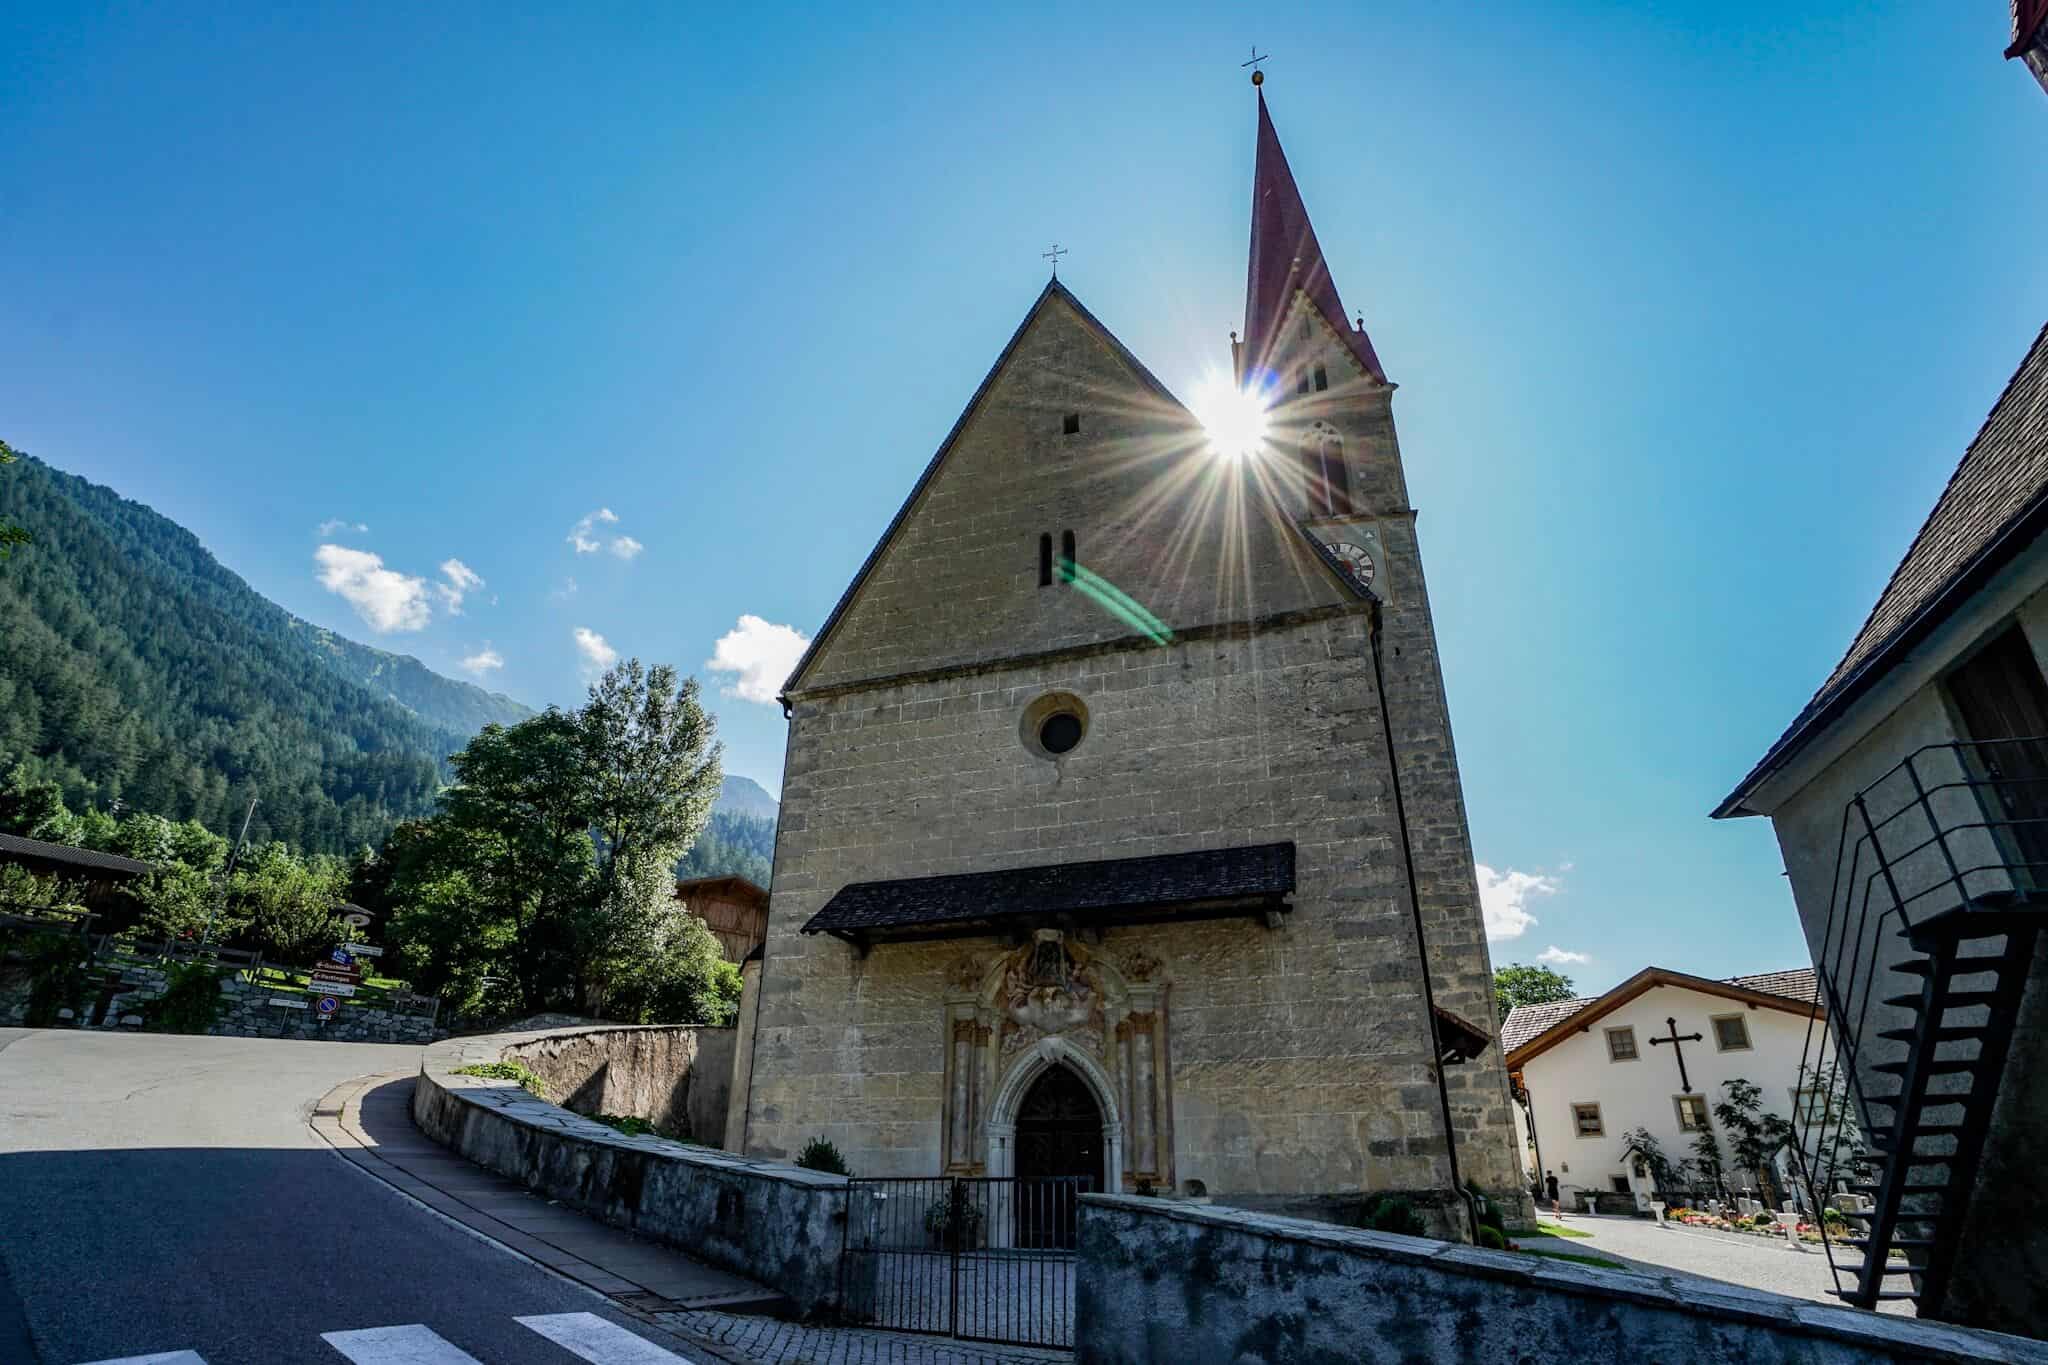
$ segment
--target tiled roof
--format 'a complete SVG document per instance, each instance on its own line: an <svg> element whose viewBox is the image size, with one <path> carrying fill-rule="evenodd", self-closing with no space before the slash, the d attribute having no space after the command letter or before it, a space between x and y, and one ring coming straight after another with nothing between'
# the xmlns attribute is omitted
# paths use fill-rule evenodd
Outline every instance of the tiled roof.
<svg viewBox="0 0 2048 1365"><path fill-rule="evenodd" d="M1607 998L1603 995L1513 1007L1501 1026L1501 1043L1503 1054L1510 1053L1551 1028ZM1805 1004L1818 1004L1817 974L1809 967L1726 978L1723 984L1759 993L1779 996Z"/></svg>
<svg viewBox="0 0 2048 1365"><path fill-rule="evenodd" d="M2048 21L2048 0L2011 0L2012 26L2012 42L2004 54L2009 58L2018 56L2032 46L2034 37Z"/></svg>
<svg viewBox="0 0 2048 1365"><path fill-rule="evenodd" d="M1593 1003L1599 997L1583 997L1546 1003L1518 1005L1511 1009L1501 1028L1500 1039L1503 1053L1509 1052Z"/></svg>
<svg viewBox="0 0 2048 1365"><path fill-rule="evenodd" d="M1277 332L1292 304L1296 289L1303 291L1370 376L1384 384L1385 373L1365 331L1352 327L1281 145L1261 90L1257 96L1258 119L1243 351L1248 369L1267 367Z"/></svg>
<svg viewBox="0 0 2048 1365"><path fill-rule="evenodd" d="M1805 741L1831 707L1846 704L1883 674L1888 649L1906 644L1939 616L1929 613L1946 593L2024 547L2008 534L2048 506L2048 327L2044 327L1962 458L1945 489L1839 664L1771 749L1715 813L1720 816L1742 813L1738 804Z"/></svg>
<svg viewBox="0 0 2048 1365"><path fill-rule="evenodd" d="M0 862L13 858L38 860L70 865L85 869L129 875L145 875L153 870L152 865L146 862L107 853L8 834L0 834Z"/></svg>
<svg viewBox="0 0 2048 1365"><path fill-rule="evenodd" d="M1273 907L1295 888L1295 846L1290 842L1226 849L853 884L840 889L802 928L805 933L827 932L849 937L914 927L963 929L994 922L1070 916L1080 923L1108 923L1137 912L1222 903L1263 903Z"/></svg>
<svg viewBox="0 0 2048 1365"><path fill-rule="evenodd" d="M1819 1002L1817 974L1813 968L1804 968L1728 978L1728 984L1763 993L1776 995L1810 1004Z"/></svg>

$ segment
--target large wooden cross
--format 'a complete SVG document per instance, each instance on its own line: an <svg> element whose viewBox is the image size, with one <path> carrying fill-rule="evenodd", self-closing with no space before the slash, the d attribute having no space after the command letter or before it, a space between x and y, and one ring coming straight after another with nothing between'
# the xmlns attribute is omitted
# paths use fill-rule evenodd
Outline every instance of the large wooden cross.
<svg viewBox="0 0 2048 1365"><path fill-rule="evenodd" d="M1687 1035L1677 1035L1675 1018L1667 1017L1668 1036L1656 1036L1649 1040L1652 1045L1669 1044L1673 1046L1681 1075L1682 1093L1691 1093L1681 1047L1683 1041L1702 1041L1703 1035L1697 1032Z"/></svg>

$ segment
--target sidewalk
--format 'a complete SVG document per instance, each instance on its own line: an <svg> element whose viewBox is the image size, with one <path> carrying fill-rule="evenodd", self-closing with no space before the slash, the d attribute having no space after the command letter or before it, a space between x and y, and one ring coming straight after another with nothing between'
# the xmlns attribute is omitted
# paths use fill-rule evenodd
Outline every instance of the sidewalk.
<svg viewBox="0 0 2048 1365"><path fill-rule="evenodd" d="M403 1073L359 1078L337 1087L315 1106L310 1125L342 1158L473 1231L593 1290L636 1319L679 1337L703 1358L745 1365L1049 1365L1073 1359L1069 1352L975 1345L951 1339L865 1329L810 1326L770 1316L787 1305L781 1295L738 1275L695 1261L684 1253L552 1203L449 1152L418 1131L410 1115L414 1075Z"/></svg>

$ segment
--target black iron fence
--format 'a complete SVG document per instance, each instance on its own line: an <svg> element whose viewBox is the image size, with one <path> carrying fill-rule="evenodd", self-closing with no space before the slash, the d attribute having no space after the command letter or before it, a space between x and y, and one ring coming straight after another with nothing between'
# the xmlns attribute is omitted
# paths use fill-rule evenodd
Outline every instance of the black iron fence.
<svg viewBox="0 0 2048 1365"><path fill-rule="evenodd" d="M1003 1343L1071 1347L1078 1198L1095 1186L1087 1177L963 1178L855 1178L849 1183L849 1208L842 1262L843 1299L850 1317L881 1327Z"/></svg>

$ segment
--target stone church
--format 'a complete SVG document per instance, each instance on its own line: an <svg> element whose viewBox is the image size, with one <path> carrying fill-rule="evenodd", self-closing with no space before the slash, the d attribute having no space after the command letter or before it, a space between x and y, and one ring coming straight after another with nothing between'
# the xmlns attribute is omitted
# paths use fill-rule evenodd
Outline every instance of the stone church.
<svg viewBox="0 0 2048 1365"><path fill-rule="evenodd" d="M794 1156L810 1138L829 1138L860 1175L1089 1176L1095 1184L1355 1222L1368 1194L1404 1193L1444 1235L1465 1234L1453 1173L1524 1212L1464 802L1386 373L1364 329L1344 309L1260 91L1244 330L1229 353L1240 385L1270 397L1267 432L1252 454L1220 449L1195 416L1056 278L1040 293L786 684L790 738L765 946L742 1013L733 1145L758 1156Z"/></svg>

